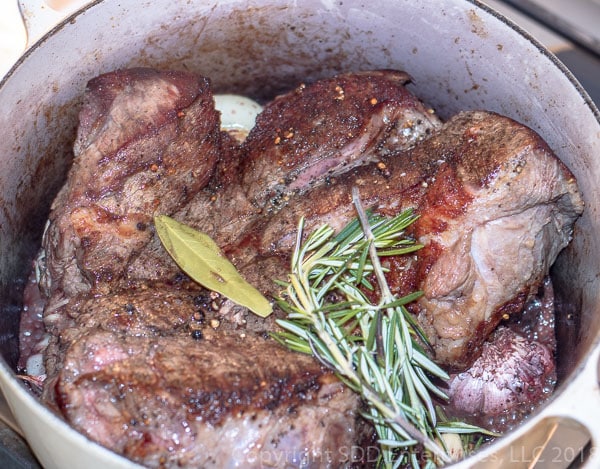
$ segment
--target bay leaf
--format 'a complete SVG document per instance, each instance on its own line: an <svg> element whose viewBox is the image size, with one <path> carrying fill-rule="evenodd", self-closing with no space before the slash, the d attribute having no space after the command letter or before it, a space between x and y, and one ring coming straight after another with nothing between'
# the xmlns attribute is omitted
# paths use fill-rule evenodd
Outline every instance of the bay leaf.
<svg viewBox="0 0 600 469"><path fill-rule="evenodd" d="M249 309L260 317L266 317L272 313L272 304L253 286L243 278L232 263L224 256L216 243L206 234L196 230L165 215L160 215L153 218L157 233L164 247L181 269L191 278L206 288L218 292L236 303Z"/></svg>

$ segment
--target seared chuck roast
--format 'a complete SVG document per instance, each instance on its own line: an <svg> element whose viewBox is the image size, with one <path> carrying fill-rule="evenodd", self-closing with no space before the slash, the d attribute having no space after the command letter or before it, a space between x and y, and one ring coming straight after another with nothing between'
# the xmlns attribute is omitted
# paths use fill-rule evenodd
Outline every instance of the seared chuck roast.
<svg viewBox="0 0 600 469"><path fill-rule="evenodd" d="M342 75L319 81L309 86L303 85L271 102L258 117L256 124L243 144L245 156L240 168L241 184L252 203L260 207L269 206L275 208L285 202L290 193L302 192L356 166L373 161L390 152L409 148L428 136L442 124L437 116L402 86L410 81L410 76L403 72L384 70Z"/></svg>
<svg viewBox="0 0 600 469"><path fill-rule="evenodd" d="M184 72L162 72L146 69L132 69L106 74L90 81L86 90L74 152L74 162L66 184L54 202L43 244L47 274L42 284L53 304L102 284L109 285L120 280L132 256L139 251L153 238L151 226L154 214L171 214L208 182L220 152L220 134L219 113L215 110L209 80Z"/></svg>
<svg viewBox="0 0 600 469"><path fill-rule="evenodd" d="M464 370L479 356L484 340L498 324L502 316L522 311L525 301L536 293L557 255L570 241L573 224L584 208L574 177L554 155L536 133L511 119L487 112L464 112L450 119L441 130L409 151L382 157L379 162L340 175L327 186L315 189L296 200L293 206L261 221L248 241L241 244L243 255L233 252L230 256L244 258L246 278L257 279L264 268L247 253L253 250L261 256L283 256L291 251L296 236L295 229L299 216L305 216L307 233L325 222L338 229L356 215L350 199L352 186L358 187L365 206L385 215L394 215L407 208L413 208L420 217L411 228L414 236L425 247L412 258L387 259L389 285L400 296L420 289L425 294L412 307L433 346L436 361L452 369Z"/></svg>
<svg viewBox="0 0 600 469"><path fill-rule="evenodd" d="M296 354L278 346L268 336L232 329L225 323L216 327L215 313L209 305L213 300L196 286L184 283L132 285L129 290L109 295L76 297L63 312L73 320L73 326L62 332L60 339L62 371L46 385L47 400L55 403L73 426L97 442L149 467L263 467L268 466L339 467L350 462L351 448L368 436L358 414L358 398L308 356Z"/></svg>
<svg viewBox="0 0 600 469"><path fill-rule="evenodd" d="M403 86L410 80L405 72L384 70L346 74L303 85L267 104L240 148L226 151L218 163L215 178L173 217L208 234L225 250L236 246L257 217L274 213L287 204L293 204L295 197L313 187L327 183L339 173L375 160L389 152L407 149L424 139L441 126L439 118ZM145 251L128 267L129 278L162 278L177 272L176 266L165 257L159 241L156 237Z"/></svg>
<svg viewBox="0 0 600 469"><path fill-rule="evenodd" d="M431 341L436 360L451 369L465 369L481 352L483 343L505 314L518 314L529 297L534 294L561 249L566 245L583 206L572 175L533 131L507 118L488 112L464 112L444 124L403 87L409 77L402 72L383 71L348 74L298 88L268 104L244 144L237 146L221 132L208 81L185 73L136 69L106 74L89 82L75 149L75 162L66 184L54 203L40 258L47 302L43 320L51 336L45 355L44 401L57 408L74 427L107 447L150 467L242 467L281 466L336 467L362 463L352 459L358 444L370 444L370 426L359 417L360 403L336 378L309 357L290 352L268 337L275 325L238 308L233 316L229 302L215 303L209 293L186 279L161 247L151 222L155 214L168 214L212 236L248 280L269 295L278 294L273 279L285 279L299 216L305 216L307 232L325 222L338 229L356 215L349 194L358 186L364 206L389 216L412 206L420 217L409 232L426 247L413 256L385 259L390 285L398 295L421 289L425 295L410 307Z"/></svg>

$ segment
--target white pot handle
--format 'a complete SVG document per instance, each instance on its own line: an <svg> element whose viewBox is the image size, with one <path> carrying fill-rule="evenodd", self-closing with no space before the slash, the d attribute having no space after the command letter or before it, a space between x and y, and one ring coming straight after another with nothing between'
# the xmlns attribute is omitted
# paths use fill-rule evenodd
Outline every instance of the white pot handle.
<svg viewBox="0 0 600 469"><path fill-rule="evenodd" d="M55 26L75 12L91 2L91 0L18 0L18 5L25 28L26 32L26 42L24 45L24 51L30 47Z"/></svg>
<svg viewBox="0 0 600 469"><path fill-rule="evenodd" d="M0 25L0 81L24 52L27 41L27 35L18 4L16 0L12 0L3 4L1 8Z"/></svg>
<svg viewBox="0 0 600 469"><path fill-rule="evenodd" d="M0 29L0 81L17 61L22 54L55 26L94 0L1 0L6 3L1 6Z"/></svg>

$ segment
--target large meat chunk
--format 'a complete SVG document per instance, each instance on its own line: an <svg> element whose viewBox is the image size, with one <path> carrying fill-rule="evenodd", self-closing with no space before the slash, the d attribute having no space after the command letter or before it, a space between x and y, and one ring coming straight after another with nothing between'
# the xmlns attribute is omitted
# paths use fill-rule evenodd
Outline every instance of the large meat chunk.
<svg viewBox="0 0 600 469"><path fill-rule="evenodd" d="M296 195L325 182L339 173L377 159L380 155L410 148L441 126L441 122L435 114L405 88L410 79L407 73L389 70L351 73L317 81L309 85L302 85L267 104L239 150L239 162L230 159L229 167L220 169L221 179L208 199L199 194L186 208L180 218L213 234L223 248L234 243L254 216L265 212L273 213Z"/></svg>
<svg viewBox="0 0 600 469"><path fill-rule="evenodd" d="M557 380L555 357L556 347L555 324L555 299L551 280L547 278L537 296L528 301L522 314L503 320L501 324L484 343L482 353L470 368L451 377L448 388L449 401L448 412L494 431L504 432L512 428L533 411L533 404L542 402L551 396Z"/></svg>
<svg viewBox="0 0 600 469"><path fill-rule="evenodd" d="M274 323L244 313L231 315L206 292L180 275L154 236L151 221L154 214L169 214L213 236L250 282L272 295L279 293L273 279L285 278L299 216L305 216L307 233L325 222L338 229L355 216L350 194L358 186L364 205L389 216L411 206L420 215L410 233L426 247L414 256L385 259L390 285L398 295L421 289L424 294L412 309L431 341L437 362L458 370L468 366L480 354L484 341L504 315L521 312L524 302L535 293L561 249L566 245L583 206L572 175L531 129L490 112L461 113L442 127L436 117L402 87L409 77L400 72L383 71L348 74L300 87L268 105L247 140L240 148L223 141L207 80L184 73L137 69L106 74L90 82L83 107L73 169L53 208L43 246L46 257L46 292L50 299L43 316L51 336L45 354L46 375L42 399L57 408L75 428L107 447L150 467L251 467L278 466L339 467L352 464L353 450L373 436L361 418L359 399L311 358L288 351L267 336Z"/></svg>
<svg viewBox="0 0 600 469"><path fill-rule="evenodd" d="M46 378L42 398L57 409L76 428L94 440L138 462L155 467L260 467L274 465L339 467L352 462L355 446L371 436L370 429L359 416L359 399L313 359L286 350L268 336L269 321L256 328L240 328L214 312L204 290L189 284L154 282L148 280L181 277L162 248L153 259L143 257L152 235L151 217L157 213L171 214L193 197L210 202L204 215L212 218L216 239L227 221L239 216L256 217L256 211L247 212L232 195L242 188L240 176L233 177L241 150L222 140L207 83L189 76L138 69L100 76L89 84L76 146L76 161L67 183L56 202L44 246L48 259L51 303L46 307L44 321L51 334L45 353ZM217 175L203 191L219 154ZM215 194L229 200L216 211ZM71 262L72 270L61 272L61 262ZM395 76L389 83L405 93ZM95 214L100 210L107 215L101 219ZM198 95L191 96L199 82Z"/></svg>
<svg viewBox="0 0 600 469"><path fill-rule="evenodd" d="M119 279L133 254L142 249L152 238L151 224L154 213L171 214L207 183L219 154L220 142L219 114L215 109L208 80L185 72L163 72L146 69L130 69L104 74L90 81L86 89L74 151L75 159L66 184L54 203L43 245L47 272L43 284L47 294L57 300L90 290L93 286L106 285Z"/></svg>
<svg viewBox="0 0 600 469"><path fill-rule="evenodd" d="M413 207L420 218L412 227L412 233L425 247L413 257L387 260L389 282L398 295L421 289L424 296L413 306L417 317L432 343L437 361L450 368L465 369L479 356L483 342L505 314L520 313L527 298L536 293L557 255L570 241L574 222L582 212L583 204L573 176L534 131L505 117L485 112L465 112L449 120L440 131L411 150L382 158L379 162L341 175L330 185L307 193L287 209L259 223L234 255L244 260L246 277L258 281L263 270L261 258L253 259L249 251L256 250L264 257L280 257L289 253L295 239L295 228L300 216L306 217L306 232L325 222L339 228L355 215L351 200L351 187L358 187L365 206L387 215L394 215L406 208Z"/></svg>
<svg viewBox="0 0 600 469"><path fill-rule="evenodd" d="M126 292L76 300L65 311L73 320L73 326L63 332L58 340L63 362L59 374L47 378L46 399L55 404L73 426L97 442L149 467L283 467L340 467L352 461L351 448L365 436L365 424L358 419L358 398L308 356L298 355L279 346L272 338L230 329L224 322L215 329L214 316L203 306L207 299L192 285L136 285Z"/></svg>
<svg viewBox="0 0 600 469"><path fill-rule="evenodd" d="M411 79L405 72L387 70L344 74L300 86L267 104L242 146L227 152L227 157L220 159L216 176L207 187L175 215L177 219L210 235L225 251L237 243L258 216L274 213L282 207L293 202L298 195L311 188L328 182L336 175L353 167L373 161L392 151L406 150L426 138L442 125L434 112L408 91L405 86ZM173 274L174 264L160 259L163 251L156 237L148 248L129 268L128 275L132 278L160 278Z"/></svg>
<svg viewBox="0 0 600 469"><path fill-rule="evenodd" d="M266 106L243 145L246 154L241 168L242 184L250 200L258 206L278 207L290 193L302 192L358 165L370 162L390 152L410 148L429 135L442 124L435 114L405 88L411 77L404 72L389 70L379 70L345 74L318 81L310 85L301 85L287 94L277 98Z"/></svg>

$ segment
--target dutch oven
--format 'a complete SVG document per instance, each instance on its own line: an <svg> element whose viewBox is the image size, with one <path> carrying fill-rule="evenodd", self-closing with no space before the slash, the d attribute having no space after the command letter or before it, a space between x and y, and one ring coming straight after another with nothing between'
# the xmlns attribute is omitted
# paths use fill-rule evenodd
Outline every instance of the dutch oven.
<svg viewBox="0 0 600 469"><path fill-rule="evenodd" d="M443 119L461 110L484 109L507 115L537 131L576 175L587 206L576 226L573 243L561 254L551 273L562 313L558 319L558 387L553 397L516 429L454 467L529 467L536 460L554 462L565 468L571 460L585 459L588 467L600 467L600 393L598 382L600 319L600 113L570 72L548 51L518 27L475 0L310 0L294 1L272 0L151 0L143 1L97 0L54 28L22 56L0 85L0 386L15 420L41 464L49 468L116 468L136 465L87 440L37 401L15 375L19 319L24 283L39 244L52 199L64 181L70 163L80 101L86 82L96 75L122 67L137 66L192 70L211 78L216 93L236 93L263 100L298 83L352 70L388 68L407 70L413 78L412 91L434 107Z"/></svg>

